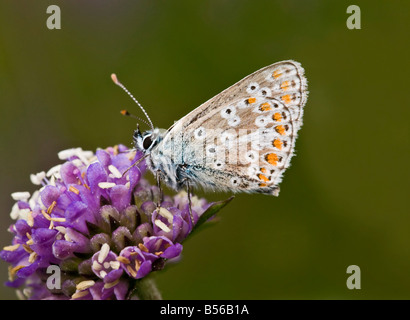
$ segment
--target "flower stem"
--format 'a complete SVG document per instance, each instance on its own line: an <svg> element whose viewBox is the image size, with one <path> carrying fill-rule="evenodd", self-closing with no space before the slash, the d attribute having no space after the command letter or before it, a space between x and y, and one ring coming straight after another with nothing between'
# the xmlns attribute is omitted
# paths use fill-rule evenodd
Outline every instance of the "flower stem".
<svg viewBox="0 0 410 320"><path fill-rule="evenodd" d="M138 280L135 284L133 295L137 295L140 300L162 300L162 298L161 294L158 289L154 280L152 277L145 277L140 280Z"/></svg>

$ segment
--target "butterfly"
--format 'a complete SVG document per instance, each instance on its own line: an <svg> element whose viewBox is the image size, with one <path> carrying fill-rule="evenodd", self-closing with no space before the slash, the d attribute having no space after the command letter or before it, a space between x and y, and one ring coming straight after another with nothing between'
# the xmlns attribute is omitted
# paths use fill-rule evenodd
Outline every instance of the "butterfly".
<svg viewBox="0 0 410 320"><path fill-rule="evenodd" d="M307 83L301 63L288 60L267 66L249 75L204 103L176 122L167 130L155 128L145 110L126 88L119 82L116 76L112 75L113 81L125 90L140 107L148 120L150 129L142 133L138 127L133 136L136 149L143 152L150 170L156 175L158 182L163 181L171 188L177 190L187 187L189 196L191 187L200 187L207 190L269 194L277 196L279 192L279 185L294 153L297 134L302 125L303 112L308 96Z"/></svg>

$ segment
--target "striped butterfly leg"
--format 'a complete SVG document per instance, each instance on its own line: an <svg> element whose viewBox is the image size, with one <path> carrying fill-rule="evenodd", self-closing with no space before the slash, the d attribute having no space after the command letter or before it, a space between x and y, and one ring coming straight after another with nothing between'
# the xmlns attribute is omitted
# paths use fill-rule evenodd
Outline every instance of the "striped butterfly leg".
<svg viewBox="0 0 410 320"><path fill-rule="evenodd" d="M157 206L157 211L158 213L161 207L161 204L163 200L163 191L161 185L161 181L160 170L157 170L155 175L156 177L157 186L159 190L159 195L156 206Z"/></svg>
<svg viewBox="0 0 410 320"><path fill-rule="evenodd" d="M188 201L189 210L191 226L191 230L193 229L194 223L194 219L192 211L191 191L191 186L188 178L184 178L182 182L186 184L187 189Z"/></svg>

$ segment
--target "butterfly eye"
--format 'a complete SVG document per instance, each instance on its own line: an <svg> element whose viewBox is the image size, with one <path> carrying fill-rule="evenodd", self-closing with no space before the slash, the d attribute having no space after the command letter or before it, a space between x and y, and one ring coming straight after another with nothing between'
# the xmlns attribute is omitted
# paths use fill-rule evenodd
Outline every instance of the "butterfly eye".
<svg viewBox="0 0 410 320"><path fill-rule="evenodd" d="M149 148L152 144L152 140L150 135L146 137L145 137L143 141L143 147L145 150Z"/></svg>

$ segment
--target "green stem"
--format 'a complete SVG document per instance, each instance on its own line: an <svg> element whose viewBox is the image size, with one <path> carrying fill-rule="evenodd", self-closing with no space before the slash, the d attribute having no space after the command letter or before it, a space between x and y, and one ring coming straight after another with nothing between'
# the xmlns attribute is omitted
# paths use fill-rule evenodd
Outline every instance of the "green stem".
<svg viewBox="0 0 410 320"><path fill-rule="evenodd" d="M154 280L152 277L144 277L143 279L139 280L136 281L134 289L132 295L136 295L140 300L162 300L162 298L161 294L158 289Z"/></svg>

